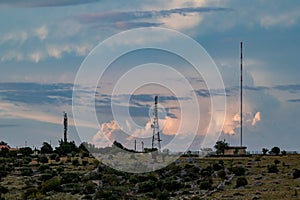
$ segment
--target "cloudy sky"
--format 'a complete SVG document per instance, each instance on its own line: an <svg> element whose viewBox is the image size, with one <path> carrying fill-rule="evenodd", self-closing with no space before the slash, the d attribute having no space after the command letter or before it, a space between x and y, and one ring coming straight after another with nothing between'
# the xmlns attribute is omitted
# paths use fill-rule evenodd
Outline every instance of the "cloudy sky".
<svg viewBox="0 0 300 200"><path fill-rule="evenodd" d="M133 147L133 140L144 141L146 146L151 146L151 114L153 110L153 97L159 95L159 116L162 129L163 145L167 145L176 135L180 136L177 142L172 146L173 150L181 151L185 144L192 140L191 150L200 148L205 135L221 129L220 139L225 139L232 145L239 145L239 47L240 41L244 41L244 144L251 150L259 151L264 147L269 148L276 146L286 150L299 150L300 128L298 124L300 117L300 68L298 59L300 40L300 5L298 1L273 1L257 0L249 1L229 0L225 1L215 0L146 0L142 1L134 0L129 1L109 0L0 0L0 70L0 140L4 140L12 146L24 146L26 141L29 146L40 146L45 140L56 146L63 134L62 117L64 111L68 112L70 119L69 139L79 142L83 140L106 146L110 141L117 140L129 147ZM171 53L153 49L131 52L114 61L99 80L95 99L98 125L88 120L78 122L76 131L72 108L72 94L76 75L82 63L93 49L100 43L117 33L136 28L154 28L169 28L185 34L201 44L216 64L225 85L226 95L220 94L218 88L210 91L206 78L196 74L189 62ZM192 91L180 85L178 79L164 67L155 65L137 69L136 74L126 77L139 82L139 77L146 77L153 80L158 76L172 83L178 83L177 92L170 88L155 84L139 85L133 93L120 93L112 95L116 85L131 68L148 63L157 63L170 66L184 77L192 87ZM226 111L224 125L221 116L211 108L211 99L222 96L226 96ZM201 112L201 117L194 131L197 107L190 108L193 91L196 96ZM121 122L114 117L111 106L116 106L118 117L128 112L133 120L121 117ZM133 45L130 39L123 38L122 45ZM85 85L77 85L82 91L87 90ZM146 38L135 38L140 44ZM100 69L102 61L100 57L98 61ZM82 97L81 105L87 104ZM182 112L186 112L184 119Z"/></svg>

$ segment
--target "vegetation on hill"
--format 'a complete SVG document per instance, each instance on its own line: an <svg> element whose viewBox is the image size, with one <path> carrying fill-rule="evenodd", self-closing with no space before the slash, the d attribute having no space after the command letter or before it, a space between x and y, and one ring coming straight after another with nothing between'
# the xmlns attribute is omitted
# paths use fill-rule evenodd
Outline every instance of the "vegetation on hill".
<svg viewBox="0 0 300 200"><path fill-rule="evenodd" d="M44 143L40 152L45 154L34 155L28 148L21 150L23 156L18 156L19 152L12 153L4 149L0 150L0 199L105 199L203 199L286 199L297 198L300 186L300 165L299 161L300 155L260 155L249 157L207 157L201 158L191 154L186 154L173 163L162 169L152 172L140 174L132 174L118 171L102 164L97 160L89 155L84 144L77 147L73 142L67 143L60 142L60 146L51 151L49 144ZM114 146L106 149L93 149L98 152L105 151L115 151Z"/></svg>

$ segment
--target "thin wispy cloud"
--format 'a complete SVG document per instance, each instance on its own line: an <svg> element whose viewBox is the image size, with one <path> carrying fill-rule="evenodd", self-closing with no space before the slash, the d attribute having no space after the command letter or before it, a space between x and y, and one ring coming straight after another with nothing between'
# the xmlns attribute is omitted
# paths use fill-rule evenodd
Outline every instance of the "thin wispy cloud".
<svg viewBox="0 0 300 200"><path fill-rule="evenodd" d="M50 0L52 1L46 0L1 0L0 3L0 7L51 7L68 6L84 4L86 4L101 1L99 0Z"/></svg>
<svg viewBox="0 0 300 200"><path fill-rule="evenodd" d="M165 10L140 11L126 11L114 12L98 13L86 14L75 16L80 23L87 24L105 24L116 23L116 28L123 28L128 26L129 28L136 27L141 27L157 26L161 23L151 22L144 22L146 21L138 22L133 21L138 20L155 19L159 17L168 17L173 14L178 14L184 16L189 15L193 13L199 13L222 12L229 12L233 10L229 8L209 7L189 7L187 8L180 8Z"/></svg>

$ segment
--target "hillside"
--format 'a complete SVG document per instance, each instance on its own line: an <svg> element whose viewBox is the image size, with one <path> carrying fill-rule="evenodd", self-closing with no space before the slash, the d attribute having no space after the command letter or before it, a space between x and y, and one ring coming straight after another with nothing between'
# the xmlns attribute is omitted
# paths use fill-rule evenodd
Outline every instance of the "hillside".
<svg viewBox="0 0 300 200"><path fill-rule="evenodd" d="M1 174L1 199L115 199L210 199L300 199L300 179L292 176L299 176L299 170L296 174L294 169L300 169L300 155L270 156L272 155L245 157L228 157L216 158L182 157L167 167L157 171L143 174L133 174L120 172L110 168L102 164L97 160L91 157L78 153L73 155L59 157L51 155L31 158L27 157L19 158L1 158L0 170ZM237 187L238 178L240 183L240 187Z"/></svg>

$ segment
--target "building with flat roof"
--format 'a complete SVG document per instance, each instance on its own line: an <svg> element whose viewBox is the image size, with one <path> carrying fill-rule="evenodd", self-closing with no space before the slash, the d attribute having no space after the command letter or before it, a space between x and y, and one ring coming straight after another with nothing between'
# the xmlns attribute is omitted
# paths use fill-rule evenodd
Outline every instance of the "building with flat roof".
<svg viewBox="0 0 300 200"><path fill-rule="evenodd" d="M246 155L246 151L247 147L245 146L230 146L226 147L224 151L224 155Z"/></svg>

